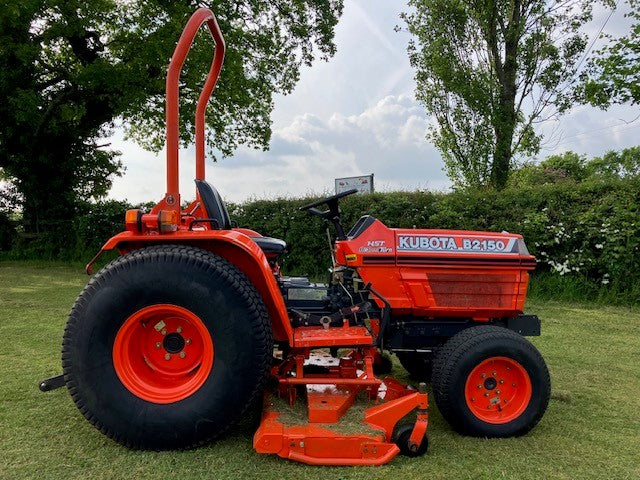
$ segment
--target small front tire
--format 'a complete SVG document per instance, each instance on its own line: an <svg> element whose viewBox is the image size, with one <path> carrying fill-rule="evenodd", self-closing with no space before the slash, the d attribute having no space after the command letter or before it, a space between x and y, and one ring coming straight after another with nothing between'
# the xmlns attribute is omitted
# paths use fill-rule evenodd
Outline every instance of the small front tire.
<svg viewBox="0 0 640 480"><path fill-rule="evenodd" d="M500 438L524 435L534 427L542 417L548 405L551 387L549 373L543 358L536 348L522 336L506 328L494 326L477 326L466 329L450 338L435 356L432 383L435 400L443 416L457 432L471 436Z"/></svg>

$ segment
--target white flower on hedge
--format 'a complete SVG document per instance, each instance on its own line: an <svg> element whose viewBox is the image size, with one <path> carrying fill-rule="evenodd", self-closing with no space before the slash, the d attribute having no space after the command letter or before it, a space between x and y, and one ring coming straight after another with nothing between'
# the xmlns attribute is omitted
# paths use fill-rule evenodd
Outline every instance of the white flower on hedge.
<svg viewBox="0 0 640 480"><path fill-rule="evenodd" d="M595 247L597 249L603 249L603 244L599 243L600 244L596 244Z"/></svg>
<svg viewBox="0 0 640 480"><path fill-rule="evenodd" d="M557 263L550 259L549 264L549 265L553 267L555 271L559 273L561 276L565 274L570 272L571 270L568 265L569 261L567 260L566 259L564 263Z"/></svg>

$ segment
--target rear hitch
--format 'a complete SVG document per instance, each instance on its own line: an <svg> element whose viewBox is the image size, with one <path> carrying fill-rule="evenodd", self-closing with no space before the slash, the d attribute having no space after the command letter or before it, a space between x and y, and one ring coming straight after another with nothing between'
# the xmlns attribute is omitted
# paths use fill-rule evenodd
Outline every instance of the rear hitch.
<svg viewBox="0 0 640 480"><path fill-rule="evenodd" d="M59 388L63 387L65 384L64 376L65 375L61 374L56 376L45 379L39 382L38 388L43 392L50 391Z"/></svg>

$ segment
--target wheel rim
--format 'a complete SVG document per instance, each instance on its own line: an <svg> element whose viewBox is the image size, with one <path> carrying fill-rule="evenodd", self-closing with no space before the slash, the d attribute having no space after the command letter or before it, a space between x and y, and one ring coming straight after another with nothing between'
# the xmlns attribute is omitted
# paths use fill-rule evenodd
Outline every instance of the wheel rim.
<svg viewBox="0 0 640 480"><path fill-rule="evenodd" d="M475 367L468 376L465 387L465 398L468 407L477 418L488 423L497 424L507 423L519 417L527 407L531 399L532 393L531 381L527 372L521 364L510 358L498 356L486 359Z"/></svg>
<svg viewBox="0 0 640 480"><path fill-rule="evenodd" d="M192 312L182 307L166 304L159 304L142 308L129 317L118 331L113 348L113 362L116 373L125 387L135 395L150 402L162 404L175 402L185 399L197 391L207 379L211 371L214 357L214 349L210 333L200 318Z"/></svg>

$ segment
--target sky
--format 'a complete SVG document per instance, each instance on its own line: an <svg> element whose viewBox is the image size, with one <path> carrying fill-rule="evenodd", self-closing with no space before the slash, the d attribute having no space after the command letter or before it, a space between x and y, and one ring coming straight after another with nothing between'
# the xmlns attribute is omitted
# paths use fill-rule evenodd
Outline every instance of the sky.
<svg viewBox="0 0 640 480"><path fill-rule="evenodd" d="M376 191L405 190L447 190L451 184L444 172L440 153L425 137L430 119L414 97L414 72L409 63L406 49L410 36L406 31L394 32L395 25L402 25L399 15L406 7L405 2L382 0L346 0L344 12L336 29L335 41L338 51L328 62L316 61L311 68L304 67L294 92L287 96L277 95L272 115L273 133L269 151L264 152L242 147L231 157L214 162L206 160L206 177L227 201L241 202L253 199L305 196L309 194L332 194L335 178L373 174ZM618 106L605 111L586 106L577 106L558 120L538 127L547 139L537 159L569 150L592 157L606 152L638 145L637 136L640 120L637 108ZM124 140L122 131L117 131L111 140L113 148L120 150L126 170L122 177L115 178L108 197L128 200L134 203L161 199L165 191L165 151L157 154L145 151L133 142ZM180 183L183 199L193 198L194 150L189 148L180 152ZM603 31L617 36L629 28L624 16L623 2L607 23ZM593 21L584 28L590 40L595 40L608 15L604 9L596 8ZM601 42L596 40L595 50Z"/></svg>

